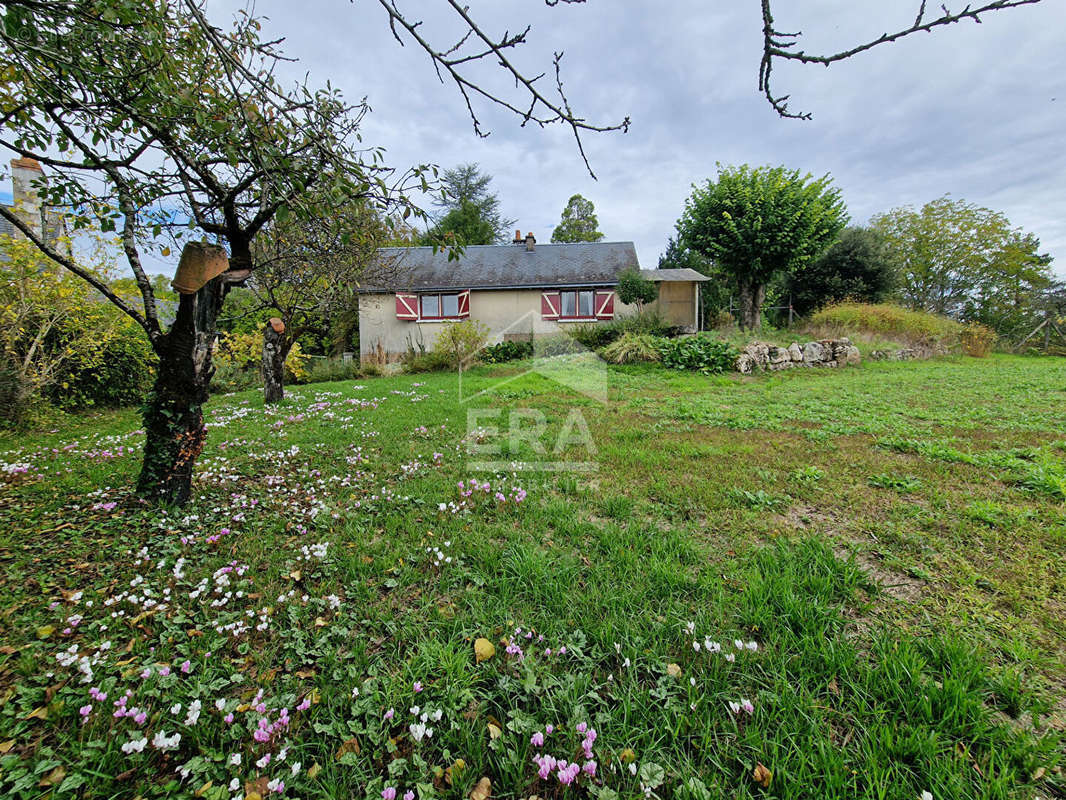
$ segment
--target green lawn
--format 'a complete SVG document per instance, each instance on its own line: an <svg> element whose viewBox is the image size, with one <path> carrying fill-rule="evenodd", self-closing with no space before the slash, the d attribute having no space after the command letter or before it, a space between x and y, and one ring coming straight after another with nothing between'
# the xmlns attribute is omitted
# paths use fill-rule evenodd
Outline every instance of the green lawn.
<svg viewBox="0 0 1066 800"><path fill-rule="evenodd" d="M141 440L133 410L85 417L60 430L0 441L0 797L385 798L466 797L484 775L495 798L920 798L1066 797L1062 736L1066 717L1066 359L995 357L796 371L752 378L712 377L640 367L525 371L523 362L457 375L404 376L298 387L280 408L265 410L256 392L213 398L194 502L184 509L152 509L131 497ZM510 463L568 466L572 471L515 471ZM496 647L487 661L474 658L479 637ZM501 471L474 471L484 461L500 462Z"/></svg>

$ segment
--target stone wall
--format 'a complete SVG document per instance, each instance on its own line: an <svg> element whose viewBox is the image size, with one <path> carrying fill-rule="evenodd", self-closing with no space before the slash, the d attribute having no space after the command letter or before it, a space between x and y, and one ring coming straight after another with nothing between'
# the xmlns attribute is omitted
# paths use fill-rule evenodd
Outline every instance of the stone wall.
<svg viewBox="0 0 1066 800"><path fill-rule="evenodd" d="M806 342L804 345L794 342L786 348L756 341L746 346L736 360L736 370L742 373L749 374L758 370L769 370L773 371L797 367L834 367L858 364L860 360L859 350L846 338Z"/></svg>

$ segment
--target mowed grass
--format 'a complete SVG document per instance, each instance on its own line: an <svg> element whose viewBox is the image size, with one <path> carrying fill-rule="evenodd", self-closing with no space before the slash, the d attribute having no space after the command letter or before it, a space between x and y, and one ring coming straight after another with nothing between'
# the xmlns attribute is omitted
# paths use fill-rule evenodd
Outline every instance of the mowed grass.
<svg viewBox="0 0 1066 800"><path fill-rule="evenodd" d="M493 797L873 798L1061 797L1066 653L1066 360L994 357L722 379L636 366L575 375L514 364L455 375L404 376L301 387L278 409L264 409L256 392L213 398L195 500L183 510L148 508L130 496L141 441L133 411L88 416L64 429L0 443L6 483L0 489L0 795L15 797L391 798L465 797L487 776ZM582 465L577 472L515 472L510 462ZM491 659L474 657L479 637L495 646ZM475 472L487 460L501 470Z"/></svg>

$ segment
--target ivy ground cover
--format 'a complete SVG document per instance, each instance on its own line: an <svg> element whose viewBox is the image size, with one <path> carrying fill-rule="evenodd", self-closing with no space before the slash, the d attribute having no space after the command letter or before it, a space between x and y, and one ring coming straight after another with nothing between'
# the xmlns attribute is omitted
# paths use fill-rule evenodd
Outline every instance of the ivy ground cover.
<svg viewBox="0 0 1066 800"><path fill-rule="evenodd" d="M209 443L198 469L195 499L183 510L146 507L131 496L142 435L133 411L85 417L60 430L0 442L0 795L7 797L395 798L924 798L1056 797L1066 791L1062 755L1066 572L1066 362L1007 358L880 365L739 379L634 367L607 371L606 403L512 364L464 374L462 394L501 416L473 427L454 375L406 376L300 387L278 408L265 409L256 392L214 398L208 406ZM592 464L581 472L476 471L485 444L496 442L502 461ZM538 437L509 435L511 411L538 420ZM588 435L573 436L576 409Z"/></svg>

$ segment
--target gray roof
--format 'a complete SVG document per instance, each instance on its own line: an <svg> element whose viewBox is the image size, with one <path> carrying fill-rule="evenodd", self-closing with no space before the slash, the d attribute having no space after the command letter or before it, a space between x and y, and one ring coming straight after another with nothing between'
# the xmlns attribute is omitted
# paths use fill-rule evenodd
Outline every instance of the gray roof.
<svg viewBox="0 0 1066 800"><path fill-rule="evenodd" d="M5 235L13 237L15 236L17 230L13 224L5 217L0 217L0 235ZM4 203L4 207L12 209L14 208Z"/></svg>
<svg viewBox="0 0 1066 800"><path fill-rule="evenodd" d="M457 261L449 261L446 249L434 252L432 247L384 248L379 250L375 272L393 274L389 280L375 280L376 287L367 287L363 291L424 291L440 289L506 289L572 286L611 286L617 284L619 274L627 269L640 269L633 242L607 242L552 244L536 244L534 251L530 253L523 244L467 246Z"/></svg>
<svg viewBox="0 0 1066 800"><path fill-rule="evenodd" d="M683 268L679 269L667 269L641 270L641 275L646 279L656 282L698 282L709 281L708 277L690 268Z"/></svg>

